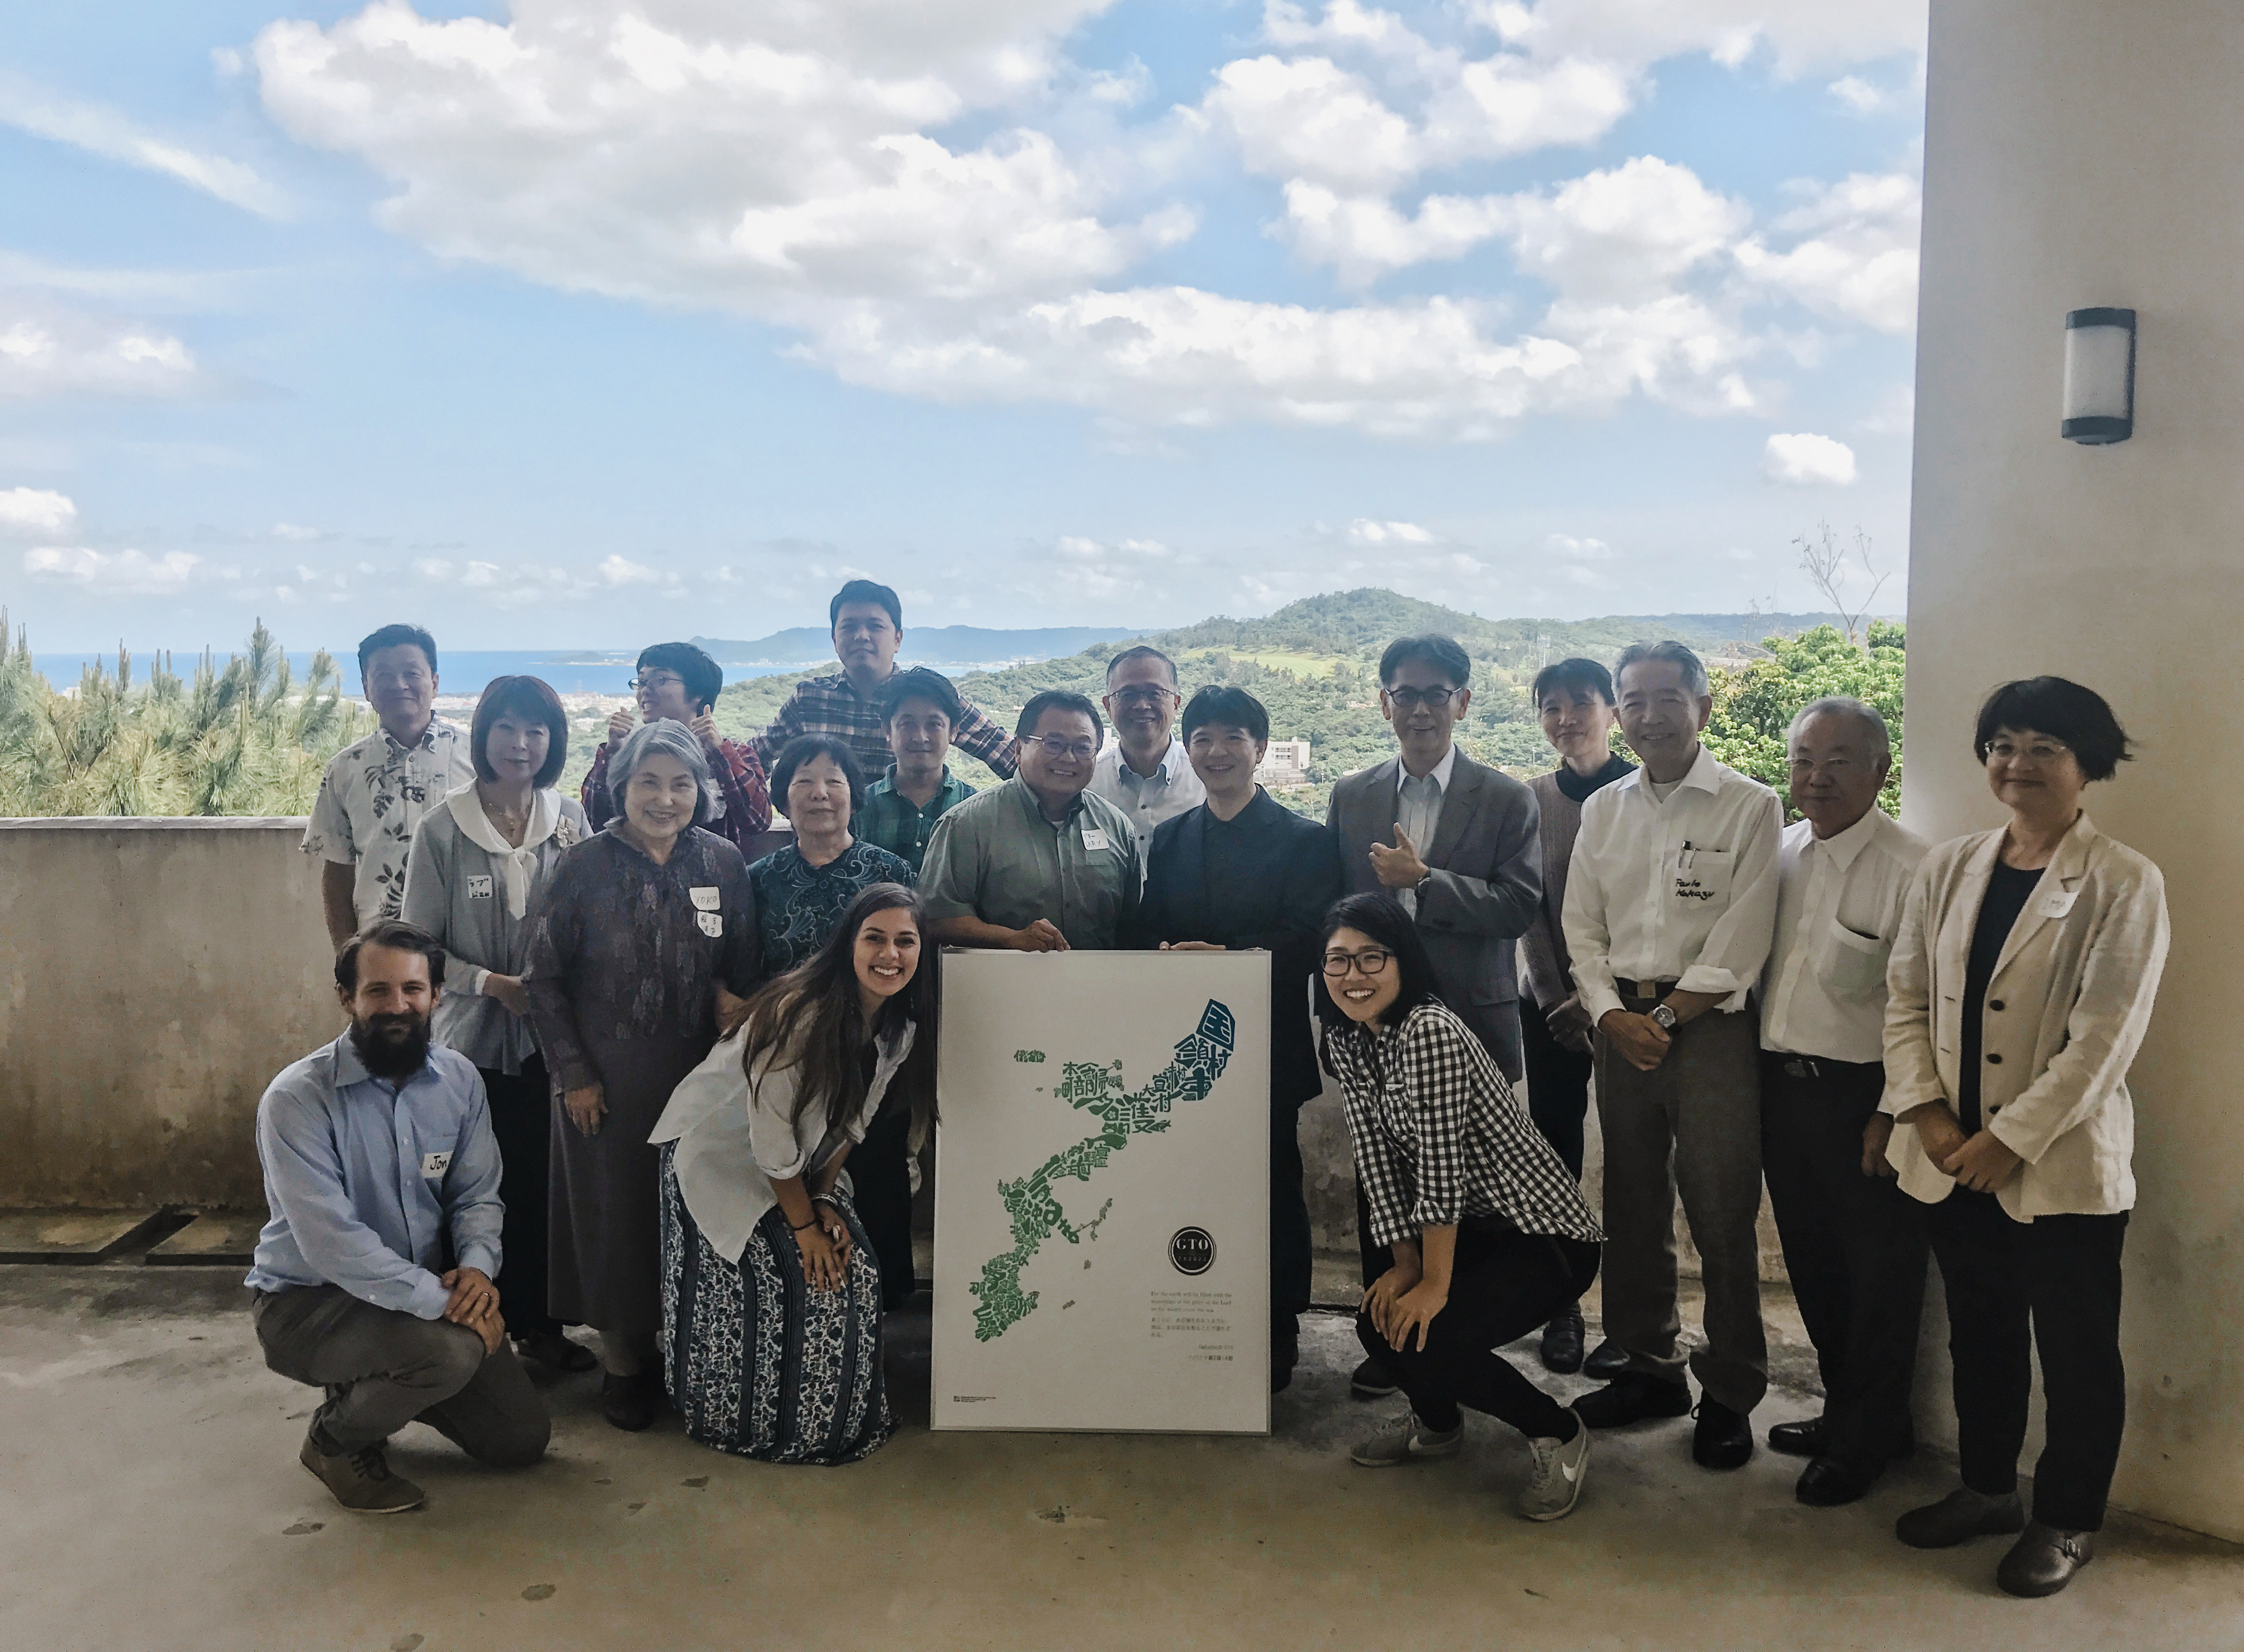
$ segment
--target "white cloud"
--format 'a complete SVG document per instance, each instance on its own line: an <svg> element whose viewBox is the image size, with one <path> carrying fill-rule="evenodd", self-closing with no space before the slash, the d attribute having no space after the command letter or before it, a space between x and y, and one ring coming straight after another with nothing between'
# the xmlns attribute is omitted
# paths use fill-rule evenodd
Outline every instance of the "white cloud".
<svg viewBox="0 0 2244 1652"><path fill-rule="evenodd" d="M107 552L88 548L40 547L25 552L21 564L26 576L39 583L71 586L104 595L172 594L184 589L201 559L190 552L170 552L154 559L138 550Z"/></svg>
<svg viewBox="0 0 2244 1652"><path fill-rule="evenodd" d="M57 491L20 486L0 491L0 533L60 533L77 519L78 509L72 499Z"/></svg>
<svg viewBox="0 0 2244 1652"><path fill-rule="evenodd" d="M1616 553L1605 540L1589 537L1577 537L1554 533L1547 537L1546 545L1550 550L1571 559L1585 561L1611 560Z"/></svg>
<svg viewBox="0 0 2244 1652"><path fill-rule="evenodd" d="M1843 65L1899 53L1922 53L1925 44L1927 0L1477 0L1474 11L1507 41L1543 56L1578 53L1647 64L1672 55L1703 51L1724 64L1737 65L1763 48L1772 52L1781 72L1797 75L1818 67Z"/></svg>
<svg viewBox="0 0 2244 1652"><path fill-rule="evenodd" d="M1860 322L1892 333L1907 333L1916 322L1923 187L1913 176L1857 174L1827 187L1804 186L1812 193L1803 205L1777 220L1774 228L1802 236L1788 252L1770 252L1756 237L1738 248L1738 262L1749 279L1783 292L1814 311Z"/></svg>
<svg viewBox="0 0 2244 1652"><path fill-rule="evenodd" d="M170 177L236 206L268 218L280 216L288 209L285 194L249 166L146 132L123 112L64 97L15 75L0 71L0 123L44 139L67 144L103 157Z"/></svg>
<svg viewBox="0 0 2244 1652"><path fill-rule="evenodd" d="M316 543L340 536L316 528L282 521L275 523L269 531L270 538L289 543Z"/></svg>
<svg viewBox="0 0 2244 1652"><path fill-rule="evenodd" d="M1347 525L1346 537L1354 543L1365 545L1423 545L1432 543L1436 537L1430 531L1416 524L1405 521L1384 521L1360 518Z"/></svg>
<svg viewBox="0 0 2244 1652"><path fill-rule="evenodd" d="M1856 459L1851 447L1833 438L1813 433L1771 434L1765 446L1763 473L1770 481L1798 486L1851 486L1858 478Z"/></svg>
<svg viewBox="0 0 2244 1652"><path fill-rule="evenodd" d="M612 553L598 565L598 573L608 585L616 586L640 584L660 584L664 579L662 573L652 567L629 560L619 554Z"/></svg>
<svg viewBox="0 0 2244 1652"><path fill-rule="evenodd" d="M205 380L186 345L159 328L64 308L28 296L0 293L0 398L91 394L135 396L176 396L205 388Z"/></svg>

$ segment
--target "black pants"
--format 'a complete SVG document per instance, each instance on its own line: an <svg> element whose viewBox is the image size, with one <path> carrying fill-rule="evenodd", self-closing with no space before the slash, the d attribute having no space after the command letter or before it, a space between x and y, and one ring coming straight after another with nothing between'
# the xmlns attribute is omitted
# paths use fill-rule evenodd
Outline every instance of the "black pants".
<svg viewBox="0 0 2244 1652"><path fill-rule="evenodd" d="M909 1304L916 1286L912 1242L909 1142L911 1109L898 1098L886 1101L862 1142L852 1149L845 1165L857 1215L881 1269L883 1308L892 1311Z"/></svg>
<svg viewBox="0 0 2244 1652"><path fill-rule="evenodd" d="M501 1197L504 1202L500 1291L502 1315L511 1335L561 1331L562 1326L548 1310L548 1210L549 1158L554 1104L543 1058L533 1054L517 1075L482 1068L494 1134L502 1161Z"/></svg>
<svg viewBox="0 0 2244 1652"><path fill-rule="evenodd" d="M1302 1102L1273 1102L1271 1127L1270 1254L1272 1274L1271 1310L1274 1330L1298 1333L1298 1317L1310 1306L1313 1279L1313 1240L1304 1188L1304 1171L1298 1138L1298 1121Z"/></svg>
<svg viewBox="0 0 2244 1652"><path fill-rule="evenodd" d="M1542 1009L1524 997L1519 1005L1528 1107L1532 1123L1558 1154L1578 1183L1584 1169L1585 1128L1594 1057L1588 1050L1577 1051L1562 1045L1550 1032Z"/></svg>
<svg viewBox="0 0 2244 1652"><path fill-rule="evenodd" d="M2125 1427L2125 1372L2119 1343L2122 1253L2127 1215L2046 1215L2026 1223L2011 1219L1993 1195L1957 1188L1939 1203L1921 1207L1945 1287L1963 1479L1968 1488L1999 1496L2015 1490L2017 1466L2027 1428L2032 1351L2038 1351L2045 1399L2045 1447L2035 1468L2033 1518L2061 1531L2099 1530Z"/></svg>
<svg viewBox="0 0 2244 1652"><path fill-rule="evenodd" d="M1883 1066L1815 1060L1765 1052L1762 1057L1763 1167L1792 1287L1818 1361L1826 1397L1827 1454L1872 1475L1910 1438L1909 1398L1925 1280L1927 1241L1910 1200L1892 1178L1862 1174L1862 1131L1876 1110L1883 1086Z"/></svg>
<svg viewBox="0 0 2244 1652"><path fill-rule="evenodd" d="M1494 1351L1545 1324L1553 1314L1579 1297L1596 1275L1599 1248L1583 1241L1460 1225L1448 1302L1427 1330L1423 1347L1392 1348L1363 1311L1357 1316L1357 1331L1362 1346L1394 1377L1420 1418L1437 1431L1457 1427L1461 1406L1496 1417L1531 1438L1572 1438L1574 1423L1565 1409Z"/></svg>

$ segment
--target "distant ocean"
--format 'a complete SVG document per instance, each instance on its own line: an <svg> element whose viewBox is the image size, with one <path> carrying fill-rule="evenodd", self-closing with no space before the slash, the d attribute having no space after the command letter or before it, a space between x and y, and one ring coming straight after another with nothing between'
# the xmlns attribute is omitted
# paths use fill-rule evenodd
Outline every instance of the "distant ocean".
<svg viewBox="0 0 2244 1652"><path fill-rule="evenodd" d="M439 689L446 696L478 694L492 678L513 674L537 675L560 693L625 694L634 668L637 650L501 651L439 651ZM36 653L33 663L57 690L77 685L84 667L100 657L112 671L117 660L113 650L104 653ZM760 661L726 666L727 683L785 673L835 668L832 655L810 660ZM337 653L346 694L355 697L362 692L355 657L347 653ZM941 668L950 676L977 669L997 669L1013 661L994 660L983 662L945 662ZM183 676L191 677L199 652L173 651L172 667ZM148 651L132 649L134 680L145 682L151 658ZM311 653L291 650L287 656L300 682L312 658ZM233 649L216 651L220 666Z"/></svg>

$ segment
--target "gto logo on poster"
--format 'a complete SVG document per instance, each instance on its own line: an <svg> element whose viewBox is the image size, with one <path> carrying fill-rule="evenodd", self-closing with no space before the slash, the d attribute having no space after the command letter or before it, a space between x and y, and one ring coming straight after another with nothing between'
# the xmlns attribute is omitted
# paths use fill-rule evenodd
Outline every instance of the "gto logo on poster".
<svg viewBox="0 0 2244 1652"><path fill-rule="evenodd" d="M1206 1274L1215 1258L1216 1249L1213 1238L1203 1228L1189 1226L1179 1229L1172 1236L1168 1245L1169 1260L1179 1273L1192 1276Z"/></svg>

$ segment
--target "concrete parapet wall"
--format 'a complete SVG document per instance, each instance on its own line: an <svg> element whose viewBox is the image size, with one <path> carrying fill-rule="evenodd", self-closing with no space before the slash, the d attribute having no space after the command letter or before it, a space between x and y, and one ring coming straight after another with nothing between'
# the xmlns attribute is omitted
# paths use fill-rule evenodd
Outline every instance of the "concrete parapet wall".
<svg viewBox="0 0 2244 1652"><path fill-rule="evenodd" d="M0 820L0 1206L118 1206L149 1203L261 1207L253 1116L264 1086L281 1066L332 1038L339 1026L315 872L299 852L301 819Z"/></svg>

